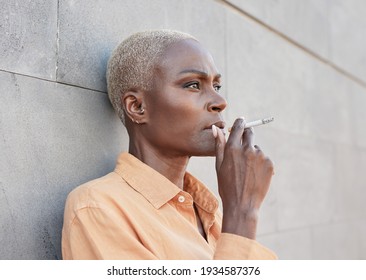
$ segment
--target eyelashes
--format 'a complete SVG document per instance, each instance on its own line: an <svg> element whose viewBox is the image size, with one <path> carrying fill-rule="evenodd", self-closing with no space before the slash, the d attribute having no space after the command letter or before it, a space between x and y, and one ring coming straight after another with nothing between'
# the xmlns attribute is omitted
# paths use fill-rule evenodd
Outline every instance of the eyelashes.
<svg viewBox="0 0 366 280"><path fill-rule="evenodd" d="M214 84L215 91L218 92L219 92L222 86L219 84L215 85Z"/></svg>
<svg viewBox="0 0 366 280"><path fill-rule="evenodd" d="M199 82L190 82L186 84L185 83L184 88L193 89L199 90L200 89L200 85Z"/></svg>
<svg viewBox="0 0 366 280"><path fill-rule="evenodd" d="M189 89L191 89L199 91L201 89L201 85L200 82L196 81L191 82L187 83L182 87ZM217 93L218 92L219 92L222 86L219 84L214 84L213 87Z"/></svg>

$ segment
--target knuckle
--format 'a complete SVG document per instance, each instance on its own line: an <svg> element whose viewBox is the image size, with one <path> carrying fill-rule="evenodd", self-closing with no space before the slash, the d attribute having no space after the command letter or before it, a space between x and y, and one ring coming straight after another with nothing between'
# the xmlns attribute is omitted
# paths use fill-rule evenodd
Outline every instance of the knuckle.
<svg viewBox="0 0 366 280"><path fill-rule="evenodd" d="M238 153L239 150L240 152L240 147L238 145L234 144L229 144L228 146L228 143L225 147L225 154L229 154L229 155L233 156Z"/></svg>
<svg viewBox="0 0 366 280"><path fill-rule="evenodd" d="M251 128L245 128L244 133L245 135L244 136L250 139L252 139L254 135L254 131L253 128L249 127Z"/></svg>
<svg viewBox="0 0 366 280"><path fill-rule="evenodd" d="M221 148L223 145L223 143L218 142L215 144L217 148Z"/></svg>
<svg viewBox="0 0 366 280"><path fill-rule="evenodd" d="M273 165L273 163L271 159L267 156L264 155L264 160L268 163L266 164Z"/></svg>
<svg viewBox="0 0 366 280"><path fill-rule="evenodd" d="M257 153L252 147L248 146L245 150L244 148L244 155L249 159L253 159L255 158Z"/></svg>
<svg viewBox="0 0 366 280"><path fill-rule="evenodd" d="M266 159L266 157L262 150L257 149L255 150L257 155L261 158Z"/></svg>
<svg viewBox="0 0 366 280"><path fill-rule="evenodd" d="M246 133L250 134L251 135L255 134L254 133L254 129L251 127L247 128L246 129Z"/></svg>
<svg viewBox="0 0 366 280"><path fill-rule="evenodd" d="M241 147L240 146L237 142L233 141L228 141L225 146L225 148L227 148L229 150L233 149L237 149Z"/></svg>
<svg viewBox="0 0 366 280"><path fill-rule="evenodd" d="M268 170L272 172L274 171L274 166L273 162L270 158L266 157L265 160Z"/></svg>

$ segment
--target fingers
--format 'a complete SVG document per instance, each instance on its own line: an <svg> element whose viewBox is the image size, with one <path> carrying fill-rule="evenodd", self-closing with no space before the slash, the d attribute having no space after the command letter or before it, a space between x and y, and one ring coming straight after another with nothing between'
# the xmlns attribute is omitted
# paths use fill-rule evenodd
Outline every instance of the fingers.
<svg viewBox="0 0 366 280"><path fill-rule="evenodd" d="M251 128L245 128L245 126L246 122L245 122L244 118L240 118L236 119L231 130L231 131L227 144L231 147L242 148L245 150L249 149L253 149L254 135L253 129Z"/></svg>
<svg viewBox="0 0 366 280"><path fill-rule="evenodd" d="M219 170L224 158L225 150L226 148L228 150L225 152L236 153L236 151L241 151L245 153L247 157L253 158L258 156L264 160L268 159L267 158L262 151L258 145L254 145L254 133L253 128L245 128L245 122L244 118L239 118L235 120L233 125L228 139L226 144L225 136L221 129L220 129L215 126L212 127L212 131L215 138L216 167L216 170Z"/></svg>
<svg viewBox="0 0 366 280"><path fill-rule="evenodd" d="M225 137L223 133L219 128L214 125L212 127L212 131L215 138L215 150L216 160L215 164L216 166L216 170L220 170L219 169L222 163L224 156L224 150L226 142Z"/></svg>
<svg viewBox="0 0 366 280"><path fill-rule="evenodd" d="M272 172L272 176L273 175L275 174L274 169L274 164L272 160L264 154L260 147L258 145L254 145L255 150L256 152L266 163L267 168Z"/></svg>
<svg viewBox="0 0 366 280"><path fill-rule="evenodd" d="M241 145L242 137L244 132L245 126L245 122L244 118L239 118L237 119L236 119L231 129L231 130L227 143L230 147L240 147Z"/></svg>
<svg viewBox="0 0 366 280"><path fill-rule="evenodd" d="M242 141L243 148L246 150L247 149L253 149L254 135L253 129L252 128L248 128L246 129L245 129L243 134Z"/></svg>

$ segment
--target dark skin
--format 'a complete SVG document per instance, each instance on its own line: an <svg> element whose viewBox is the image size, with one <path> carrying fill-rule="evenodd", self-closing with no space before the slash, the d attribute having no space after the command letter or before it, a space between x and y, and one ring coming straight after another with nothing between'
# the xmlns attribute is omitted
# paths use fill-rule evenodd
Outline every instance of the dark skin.
<svg viewBox="0 0 366 280"><path fill-rule="evenodd" d="M227 142L223 130L225 126L221 113L227 106L226 100L219 94L220 84L220 75L209 52L201 46L199 42L189 39L174 44L165 51L154 71L154 87L149 91L135 90L124 93L123 104L126 116L126 125L130 138L129 152L136 157L166 177L183 190L183 179L190 156L215 156L219 193L222 200L223 212L222 232L240 235L255 240L258 218L258 211L268 191L273 173L273 165L271 161L258 147L253 145L253 129L244 129L245 121L242 117L235 121ZM201 225L198 218L198 228L203 234Z"/></svg>

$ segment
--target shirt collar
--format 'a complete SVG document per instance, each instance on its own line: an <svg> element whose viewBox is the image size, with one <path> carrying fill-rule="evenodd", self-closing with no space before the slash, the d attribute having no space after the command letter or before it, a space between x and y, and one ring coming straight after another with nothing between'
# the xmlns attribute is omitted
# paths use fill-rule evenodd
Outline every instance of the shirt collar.
<svg viewBox="0 0 366 280"><path fill-rule="evenodd" d="M159 208L178 194L182 190L165 177L129 153L126 152L121 154L118 158L115 172L121 176L130 186L146 198L155 208Z"/></svg>
<svg viewBox="0 0 366 280"><path fill-rule="evenodd" d="M215 213L219 205L217 200L214 194L200 181L190 174L191 173L186 172L184 180L184 190L187 192L192 196L194 201L198 207L205 211L209 213Z"/></svg>
<svg viewBox="0 0 366 280"><path fill-rule="evenodd" d="M130 186L142 195L157 209L158 209L169 201L182 191L182 190L161 174L132 155L126 152L120 154L117 161L115 172L121 176ZM188 192L192 197L195 203L203 210L209 213L214 213L218 207L218 201L207 187L193 176L187 172L186 173L184 179L184 191Z"/></svg>

